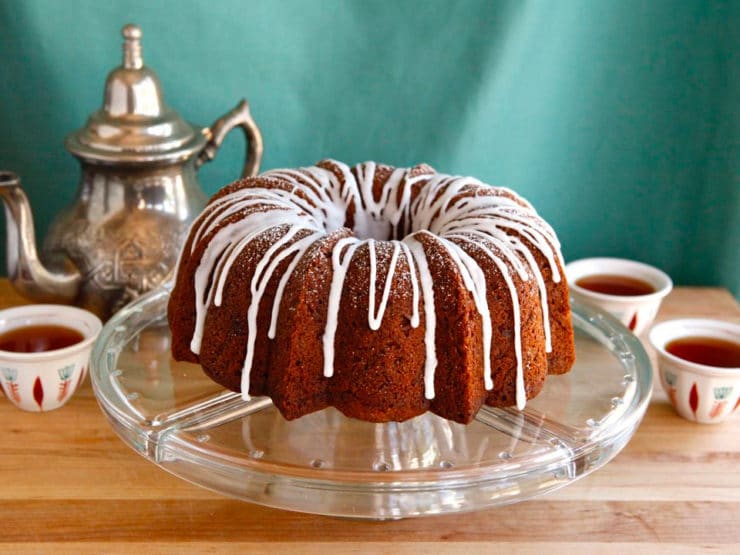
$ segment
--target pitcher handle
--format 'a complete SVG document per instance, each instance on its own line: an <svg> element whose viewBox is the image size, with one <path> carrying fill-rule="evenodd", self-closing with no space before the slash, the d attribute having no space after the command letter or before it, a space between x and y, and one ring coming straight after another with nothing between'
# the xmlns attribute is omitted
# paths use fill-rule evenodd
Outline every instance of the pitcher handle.
<svg viewBox="0 0 740 555"><path fill-rule="evenodd" d="M243 98L238 105L207 128L202 131L207 139L207 143L196 159L196 169L214 159L227 134L234 128L238 126L243 130L247 144L247 150L242 177L249 177L257 175L261 163L263 152L263 139L259 128L251 115L247 100Z"/></svg>

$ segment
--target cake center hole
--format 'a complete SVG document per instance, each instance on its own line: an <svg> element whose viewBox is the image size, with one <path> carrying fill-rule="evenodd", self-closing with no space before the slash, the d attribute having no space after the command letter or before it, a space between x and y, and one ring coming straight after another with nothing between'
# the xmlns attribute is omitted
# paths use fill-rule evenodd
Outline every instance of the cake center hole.
<svg viewBox="0 0 740 555"><path fill-rule="evenodd" d="M386 241L394 239L392 226L390 222L381 218L377 218L370 214L357 212L355 216L353 231L356 237L363 240L370 239L375 239L379 241Z"/></svg>

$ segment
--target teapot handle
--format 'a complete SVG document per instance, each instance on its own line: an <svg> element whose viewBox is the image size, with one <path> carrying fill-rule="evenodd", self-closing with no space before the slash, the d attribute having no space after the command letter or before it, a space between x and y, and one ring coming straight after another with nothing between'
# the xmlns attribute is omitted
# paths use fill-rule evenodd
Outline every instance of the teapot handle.
<svg viewBox="0 0 740 555"><path fill-rule="evenodd" d="M196 169L214 159L226 135L234 128L238 126L243 130L247 143L247 152L242 177L248 177L257 175L263 154L263 140L259 128L251 115L248 102L244 98L238 105L207 128L202 131L207 139L207 143L196 159Z"/></svg>

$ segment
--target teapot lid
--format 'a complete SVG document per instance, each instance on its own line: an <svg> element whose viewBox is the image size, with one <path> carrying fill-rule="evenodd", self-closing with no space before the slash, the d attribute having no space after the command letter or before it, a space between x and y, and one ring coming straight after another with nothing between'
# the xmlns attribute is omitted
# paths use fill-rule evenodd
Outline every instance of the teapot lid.
<svg viewBox="0 0 740 555"><path fill-rule="evenodd" d="M189 157L203 148L207 140L200 129L187 122L165 103L161 85L155 72L143 64L141 43L142 31L138 26L130 24L123 27L123 63L108 75L105 88L103 107L90 116L85 127L69 134L65 140L65 146L74 155L91 162L118 163L175 162Z"/></svg>

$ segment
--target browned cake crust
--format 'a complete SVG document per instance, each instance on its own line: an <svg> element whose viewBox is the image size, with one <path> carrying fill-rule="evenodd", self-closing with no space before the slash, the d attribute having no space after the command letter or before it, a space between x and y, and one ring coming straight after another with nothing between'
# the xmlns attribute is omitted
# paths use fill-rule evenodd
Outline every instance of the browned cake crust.
<svg viewBox="0 0 740 555"><path fill-rule="evenodd" d="M528 203L509 190L487 186L470 178L439 176L425 164L405 171L368 162L351 168L334 161L322 161L317 167L300 170L280 170L235 182L216 194L193 226L183 249L168 309L174 358L200 363L211 378L228 389L240 392L247 382L250 395L268 395L287 420L333 405L347 416L375 422L401 421L429 411L456 422L469 423L483 404L501 407L520 404L541 392L547 374L567 373L575 358L568 294L556 237ZM371 314L381 315L377 329L370 329ZM425 226L442 229L440 235L421 231ZM490 361L490 375L486 377L486 352ZM437 364L429 364L431 346ZM546 350L549 329L551 350Z"/></svg>

